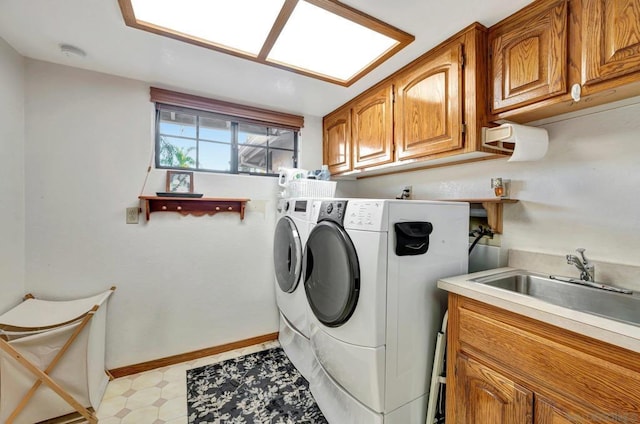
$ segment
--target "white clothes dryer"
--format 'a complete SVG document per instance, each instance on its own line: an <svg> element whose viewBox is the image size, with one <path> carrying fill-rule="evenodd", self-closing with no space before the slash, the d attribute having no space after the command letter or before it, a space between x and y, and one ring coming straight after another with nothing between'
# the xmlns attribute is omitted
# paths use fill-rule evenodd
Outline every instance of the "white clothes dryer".
<svg viewBox="0 0 640 424"><path fill-rule="evenodd" d="M312 199L281 199L278 203L278 218L275 229L273 246L276 300L280 315L279 332L279 341L283 349L294 365L308 381L313 365L314 356L310 349L308 321L307 316L307 303L301 279L304 250L312 217L311 212ZM313 217L314 223L317 215Z"/></svg>
<svg viewBox="0 0 640 424"><path fill-rule="evenodd" d="M424 423L436 337L446 308L446 294L435 287L439 278L467 273L469 207L467 203L449 202L362 199L322 201L317 224L312 225L305 251L304 285L309 305L310 339L317 362L310 380L310 388L320 408L330 423L395 424Z"/></svg>

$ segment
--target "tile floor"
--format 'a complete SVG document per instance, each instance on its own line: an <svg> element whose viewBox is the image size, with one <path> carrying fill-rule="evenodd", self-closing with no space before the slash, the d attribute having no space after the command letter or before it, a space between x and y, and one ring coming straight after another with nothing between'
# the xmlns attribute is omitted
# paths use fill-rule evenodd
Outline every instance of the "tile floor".
<svg viewBox="0 0 640 424"><path fill-rule="evenodd" d="M110 382L97 413L100 424L187 424L186 377L186 370L222 361L278 346L278 342L274 341L255 345L191 361L116 379Z"/></svg>

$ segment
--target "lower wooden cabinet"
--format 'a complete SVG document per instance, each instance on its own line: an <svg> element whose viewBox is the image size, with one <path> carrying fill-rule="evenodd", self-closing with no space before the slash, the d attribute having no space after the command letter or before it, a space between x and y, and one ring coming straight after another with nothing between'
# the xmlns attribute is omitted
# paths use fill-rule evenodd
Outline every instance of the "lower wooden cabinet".
<svg viewBox="0 0 640 424"><path fill-rule="evenodd" d="M447 367L447 424L569 424L640 423L640 354L451 293L449 299L448 356Z"/></svg>
<svg viewBox="0 0 640 424"><path fill-rule="evenodd" d="M621 414L611 415L603 414L582 405L551 400L518 384L505 375L462 354L457 357L456 371L457 390L455 410L460 418L459 423L491 424L584 424L634 422L639 422Z"/></svg>
<svg viewBox="0 0 640 424"><path fill-rule="evenodd" d="M533 393L517 384L498 372L462 354L457 357L456 370L457 383L456 402L456 411L464 423L485 424L528 424L532 422L533 406Z"/></svg>
<svg viewBox="0 0 640 424"><path fill-rule="evenodd" d="M555 401L548 399L541 395L537 395L535 399L535 423L542 424L580 424L625 423L638 423L638 417L634 420L625 420L622 414L607 415L584 406L575 404L569 405L563 405Z"/></svg>

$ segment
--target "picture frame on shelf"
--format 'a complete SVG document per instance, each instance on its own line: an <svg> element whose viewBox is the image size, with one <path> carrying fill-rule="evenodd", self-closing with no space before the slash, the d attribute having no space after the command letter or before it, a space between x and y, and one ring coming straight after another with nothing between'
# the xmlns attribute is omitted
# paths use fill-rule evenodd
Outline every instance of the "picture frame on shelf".
<svg viewBox="0 0 640 424"><path fill-rule="evenodd" d="M193 172L187 171L178 171L168 170L166 177L166 192L173 193L193 193L194 186L193 185Z"/></svg>

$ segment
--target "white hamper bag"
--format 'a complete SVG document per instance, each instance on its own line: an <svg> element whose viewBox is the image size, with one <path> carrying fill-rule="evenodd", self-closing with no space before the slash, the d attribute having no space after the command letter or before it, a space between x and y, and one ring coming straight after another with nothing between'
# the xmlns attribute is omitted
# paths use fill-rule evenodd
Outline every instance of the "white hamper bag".
<svg viewBox="0 0 640 424"><path fill-rule="evenodd" d="M97 422L96 414L89 409L97 410L109 380L105 370L105 347L107 300L116 288L111 289L92 297L67 301L47 301L27 297L25 301L0 316L0 423L31 424L77 412L91 423Z"/></svg>

